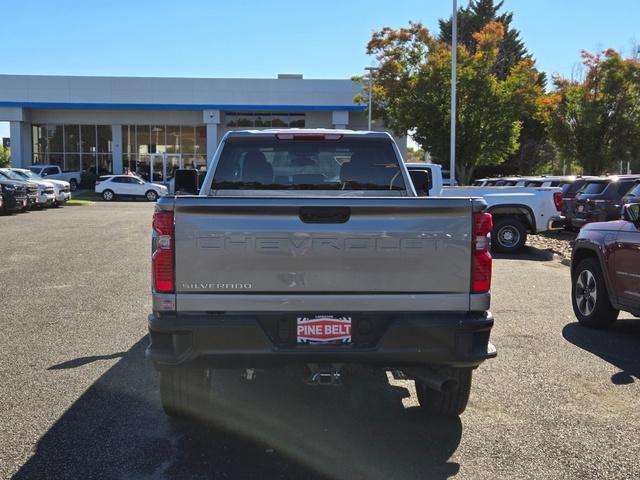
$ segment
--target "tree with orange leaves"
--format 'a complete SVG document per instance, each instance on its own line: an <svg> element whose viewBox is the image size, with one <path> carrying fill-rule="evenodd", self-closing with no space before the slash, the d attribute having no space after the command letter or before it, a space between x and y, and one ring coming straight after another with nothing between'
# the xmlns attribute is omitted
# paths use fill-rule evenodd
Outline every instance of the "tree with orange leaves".
<svg viewBox="0 0 640 480"><path fill-rule="evenodd" d="M522 117L537 115L538 97L544 93L532 58L526 58L516 63L504 78L498 77L494 67L499 50L499 45L505 34L504 26L498 22L490 22L473 35L477 46L472 53L463 45L458 47L458 108L457 112L456 175L460 183L469 183L477 166L498 165L517 150ZM374 88L374 115L383 120L385 125L399 135L411 132L413 137L437 162L446 163L449 158L450 86L451 46L435 38L419 23L411 23L408 27L397 29L385 28L373 34L366 51L377 58L379 69ZM364 103L366 95L356 98Z"/></svg>
<svg viewBox="0 0 640 480"><path fill-rule="evenodd" d="M640 168L640 61L636 58L623 58L620 53L611 48L600 53L594 54L582 51L582 55L585 74L581 80L571 80L559 77L554 77L554 90L542 100L542 111L549 128L552 139L561 155L566 161L579 163L586 174L599 174L617 170L618 162L636 161L635 168Z"/></svg>

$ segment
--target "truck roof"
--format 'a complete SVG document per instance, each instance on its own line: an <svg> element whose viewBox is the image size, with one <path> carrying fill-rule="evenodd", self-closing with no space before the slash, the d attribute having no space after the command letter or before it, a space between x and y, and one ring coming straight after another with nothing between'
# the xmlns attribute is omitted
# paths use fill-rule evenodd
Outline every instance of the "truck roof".
<svg viewBox="0 0 640 480"><path fill-rule="evenodd" d="M358 138L392 139L391 135L387 132L373 131L364 131L341 129L327 129L323 128L305 129L288 129L237 130L229 131L225 136L226 138L243 137L272 137L278 135L311 136L316 135L320 136L333 135L339 135L343 137Z"/></svg>

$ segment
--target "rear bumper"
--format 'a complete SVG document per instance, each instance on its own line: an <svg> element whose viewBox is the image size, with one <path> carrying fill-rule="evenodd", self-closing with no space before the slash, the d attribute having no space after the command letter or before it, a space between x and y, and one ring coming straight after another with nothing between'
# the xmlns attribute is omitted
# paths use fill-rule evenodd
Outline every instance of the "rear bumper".
<svg viewBox="0 0 640 480"><path fill-rule="evenodd" d="M558 216L560 217L553 217L549 219L547 226L547 230L559 230L564 229L564 228L566 224L566 218L562 216Z"/></svg>
<svg viewBox="0 0 640 480"><path fill-rule="evenodd" d="M388 367L426 364L475 367L485 360L496 356L496 351L489 339L493 318L490 312L459 313L455 312L419 313L411 312L386 315L372 314L370 319L367 313L354 314L354 345L295 345L295 339L282 340L282 324L287 313L281 318L270 312L263 314L179 315L153 314L149 316L150 344L146 352L147 358L159 369L180 366L203 366L241 368L275 366L297 363L354 363ZM369 335L369 342L357 343L358 321L365 323L364 319L372 320L376 335Z"/></svg>

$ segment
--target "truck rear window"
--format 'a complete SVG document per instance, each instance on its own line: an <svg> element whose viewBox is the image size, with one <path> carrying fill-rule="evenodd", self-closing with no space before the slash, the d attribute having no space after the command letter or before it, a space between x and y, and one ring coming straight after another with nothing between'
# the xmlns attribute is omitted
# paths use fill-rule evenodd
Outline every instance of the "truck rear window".
<svg viewBox="0 0 640 480"><path fill-rule="evenodd" d="M242 138L233 138L226 141L214 174L212 190L232 190L236 189L255 190L402 190L406 189L396 155L391 143L387 141L337 140L317 140L299 139L289 140L265 138L250 139Z"/></svg>

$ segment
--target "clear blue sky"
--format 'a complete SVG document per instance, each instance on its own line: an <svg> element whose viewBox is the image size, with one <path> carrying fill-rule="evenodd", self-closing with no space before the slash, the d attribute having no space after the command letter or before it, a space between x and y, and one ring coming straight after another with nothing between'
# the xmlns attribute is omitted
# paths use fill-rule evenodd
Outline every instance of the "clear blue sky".
<svg viewBox="0 0 640 480"><path fill-rule="evenodd" d="M303 73L306 78L348 78L374 62L365 53L365 45L372 32L384 26L403 27L410 19L420 21L433 30L437 30L437 19L450 14L452 0L351 0L311 2L284 0L257 1L121 0L54 1L4 0L1 8L3 21L0 30L1 73L38 74L228 77L274 77L279 73ZM514 23L541 70L568 76L579 62L581 49L593 50L612 47L630 53L634 42L640 43L640 0L505 0L505 9L514 12ZM0 136L8 136L8 125L0 123Z"/></svg>

